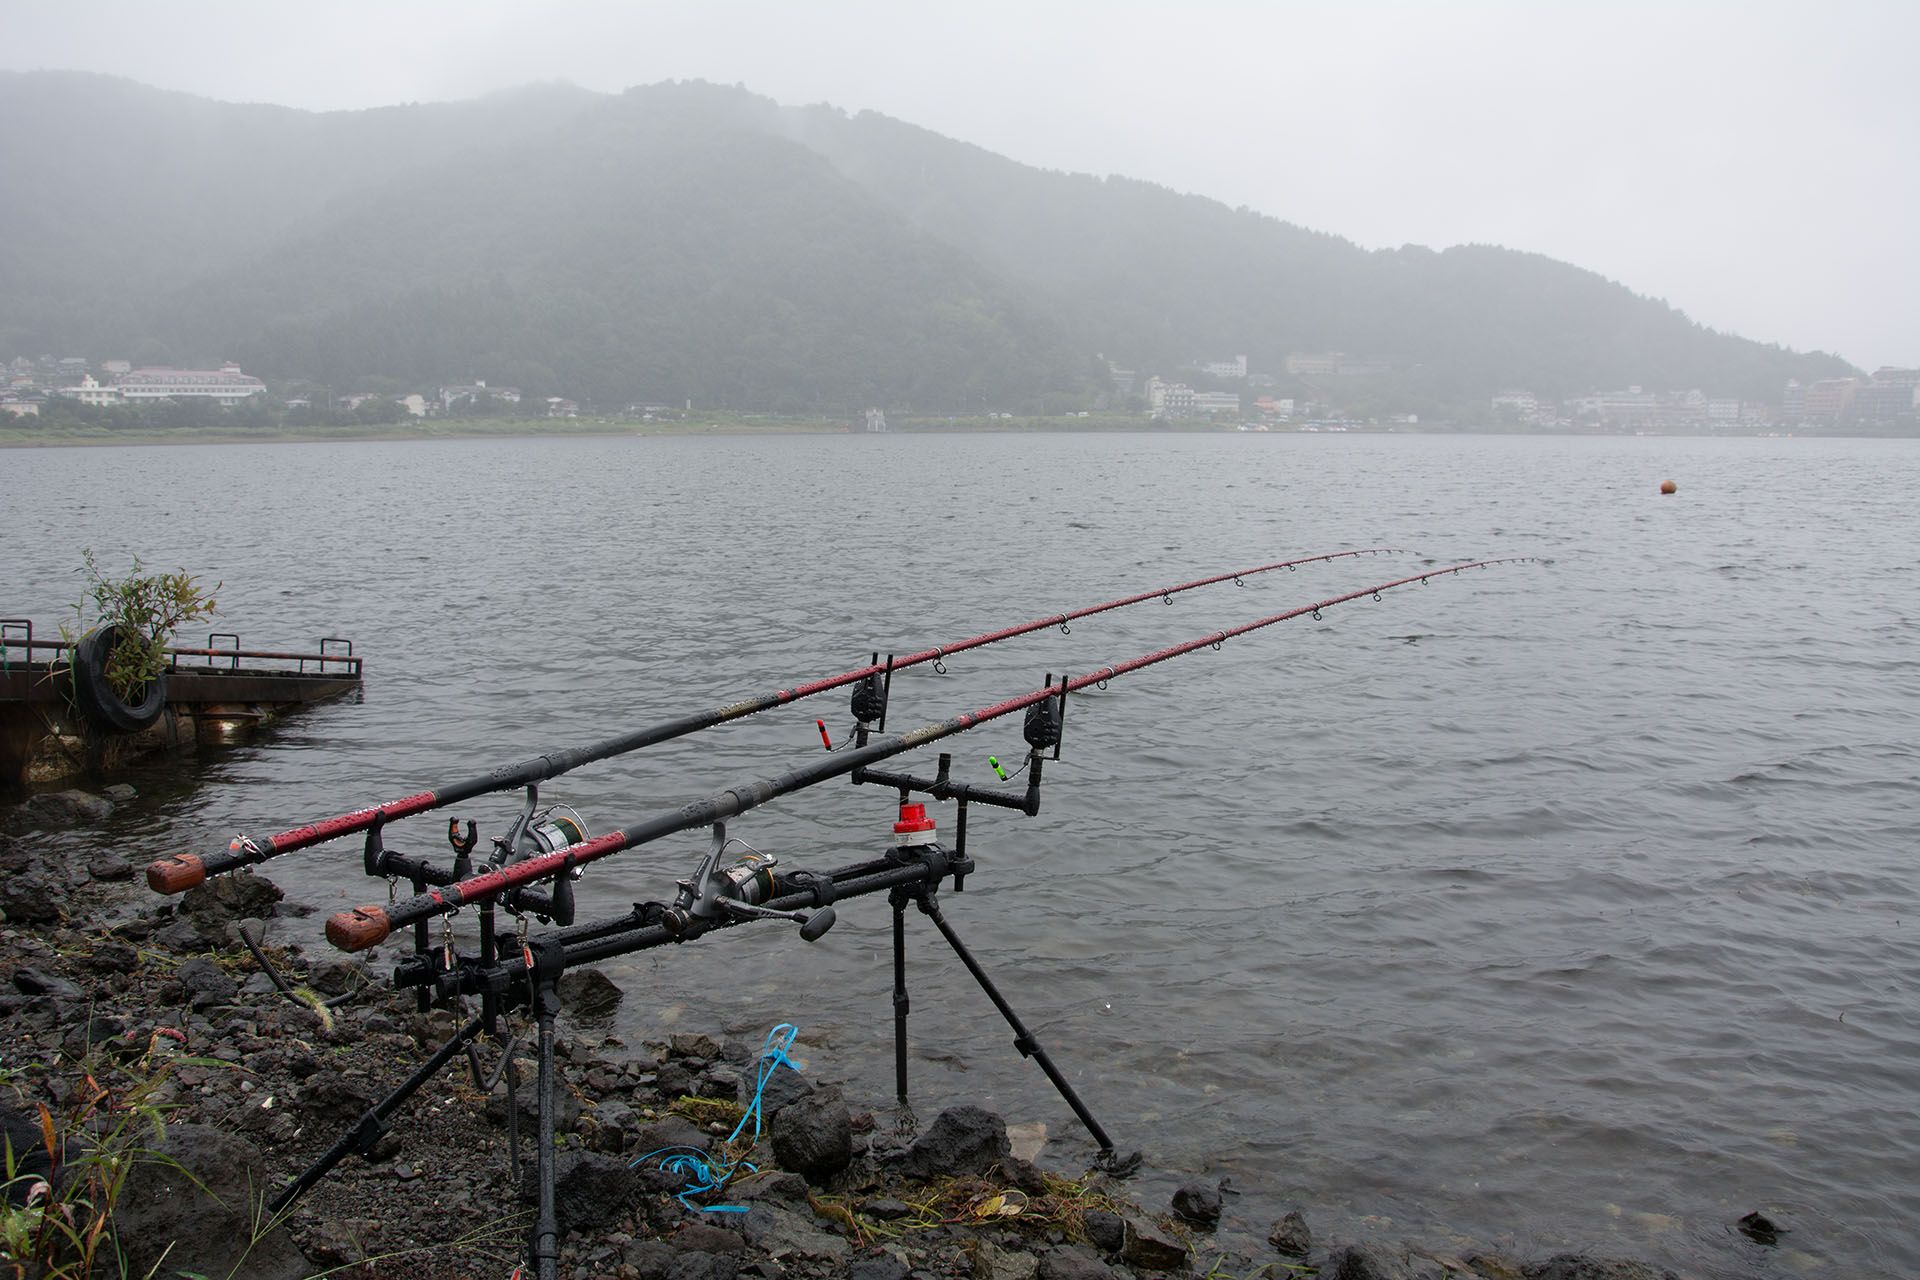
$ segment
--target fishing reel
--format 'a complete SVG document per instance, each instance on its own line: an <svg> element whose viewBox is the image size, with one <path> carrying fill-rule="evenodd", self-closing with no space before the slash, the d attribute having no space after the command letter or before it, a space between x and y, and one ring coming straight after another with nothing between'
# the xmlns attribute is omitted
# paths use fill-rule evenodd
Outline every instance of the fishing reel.
<svg viewBox="0 0 1920 1280"><path fill-rule="evenodd" d="M798 922L802 939L814 942L832 928L837 918L832 906L822 906L811 912L771 910L758 905L777 895L782 888L773 871L778 859L750 848L742 859L722 868L721 861L732 841L728 840L724 823L714 823L710 846L692 878L678 881L679 892L673 903L663 908L657 920L676 938L687 933L696 922L719 923L726 920L779 919Z"/></svg>

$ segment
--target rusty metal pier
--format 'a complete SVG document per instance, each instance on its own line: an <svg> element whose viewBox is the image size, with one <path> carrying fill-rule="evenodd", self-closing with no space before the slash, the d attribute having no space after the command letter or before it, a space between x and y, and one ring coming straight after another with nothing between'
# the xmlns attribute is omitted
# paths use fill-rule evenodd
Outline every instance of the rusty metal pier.
<svg viewBox="0 0 1920 1280"><path fill-rule="evenodd" d="M290 709L356 692L362 687L362 663L349 640L325 636L311 653L244 649L237 633L211 632L204 647L169 647L164 710L150 727L131 733L116 733L89 722L72 697L70 669L75 646L66 641L36 638L31 620L0 618L0 789L22 789L38 779L106 768L126 758L158 749L181 749L233 742Z"/></svg>

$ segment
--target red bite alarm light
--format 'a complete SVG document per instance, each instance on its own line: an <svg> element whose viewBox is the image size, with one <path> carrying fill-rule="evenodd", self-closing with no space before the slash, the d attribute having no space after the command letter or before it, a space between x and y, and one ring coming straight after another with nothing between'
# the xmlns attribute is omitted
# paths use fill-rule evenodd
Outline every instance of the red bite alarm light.
<svg viewBox="0 0 1920 1280"><path fill-rule="evenodd" d="M935 843L935 821L928 815L924 803L902 801L900 806L899 817L893 827L896 846L903 848L916 847Z"/></svg>

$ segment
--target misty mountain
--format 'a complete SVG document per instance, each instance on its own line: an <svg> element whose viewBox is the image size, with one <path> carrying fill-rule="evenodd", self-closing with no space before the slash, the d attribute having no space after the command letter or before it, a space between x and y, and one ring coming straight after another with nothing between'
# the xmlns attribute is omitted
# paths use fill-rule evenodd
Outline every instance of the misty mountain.
<svg viewBox="0 0 1920 1280"><path fill-rule="evenodd" d="M231 358L264 375L349 386L380 378L418 388L475 378L610 404L649 399L768 409L907 407L928 410L1079 404L1103 387L1092 356L1167 375L1185 360L1246 354L1254 370L1279 372L1289 351L1339 351L1390 365L1393 393L1424 404L1468 403L1510 384L1550 395L1633 383L1775 399L1786 379L1845 372L1846 364L1710 332L1663 305L1565 263L1490 247L1367 251L1345 240L1138 181L1042 171L879 115L781 106L741 90L696 83L653 85L612 97L554 84L460 102L329 113L218 103L89 74L0 72L0 163L11 193L0 205L0 352L75 354L183 364Z"/></svg>

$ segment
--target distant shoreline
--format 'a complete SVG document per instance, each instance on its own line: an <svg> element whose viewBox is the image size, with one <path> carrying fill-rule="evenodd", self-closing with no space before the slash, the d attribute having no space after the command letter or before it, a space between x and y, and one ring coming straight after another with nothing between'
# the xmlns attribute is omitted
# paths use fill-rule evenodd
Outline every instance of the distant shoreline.
<svg viewBox="0 0 1920 1280"><path fill-rule="evenodd" d="M344 427L267 428L248 430L198 427L123 433L98 428L41 430L12 424L0 425L0 449L84 447L150 447L183 445L344 443L437 440L572 438L607 436L665 436L864 435L841 420L733 415L686 421L641 422L568 419L549 426L532 420L453 420ZM1920 439L1920 432L1684 432L1638 433L1592 430L1504 429L1492 426L1413 425L1357 426L1313 430L1279 424L1264 431L1240 432L1237 427L1192 421L1175 425L1130 417L1001 419L942 417L902 418L887 435L1110 433L1181 435L1498 435L1518 437L1868 439Z"/></svg>

